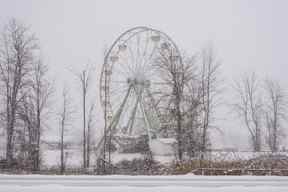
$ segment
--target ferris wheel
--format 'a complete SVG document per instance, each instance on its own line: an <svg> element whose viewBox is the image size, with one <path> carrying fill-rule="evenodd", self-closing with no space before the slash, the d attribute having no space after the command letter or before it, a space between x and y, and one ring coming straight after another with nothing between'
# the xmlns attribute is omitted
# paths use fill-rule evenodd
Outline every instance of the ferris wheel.
<svg viewBox="0 0 288 192"><path fill-rule="evenodd" d="M113 135L113 138L135 138L141 135L148 135L149 141L161 137L161 133L169 123L165 117L165 106L167 102L164 97L171 92L171 87L163 75L163 72L157 63L157 59L167 53L173 53L173 65L182 66L182 61L180 53L175 43L164 33L160 31L146 27L135 27L125 32L118 37L106 53L100 79L100 98L101 104L104 110L104 116L106 124L106 135Z"/></svg>

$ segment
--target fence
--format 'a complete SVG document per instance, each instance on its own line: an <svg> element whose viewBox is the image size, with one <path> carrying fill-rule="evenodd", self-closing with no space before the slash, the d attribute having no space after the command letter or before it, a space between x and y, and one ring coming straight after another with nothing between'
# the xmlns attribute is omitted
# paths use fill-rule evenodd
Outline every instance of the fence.
<svg viewBox="0 0 288 192"><path fill-rule="evenodd" d="M208 175L288 175L288 151L279 152L263 151L259 152L243 151L219 151L210 151L203 153L200 152L197 157L190 160L191 168L195 174Z"/></svg>

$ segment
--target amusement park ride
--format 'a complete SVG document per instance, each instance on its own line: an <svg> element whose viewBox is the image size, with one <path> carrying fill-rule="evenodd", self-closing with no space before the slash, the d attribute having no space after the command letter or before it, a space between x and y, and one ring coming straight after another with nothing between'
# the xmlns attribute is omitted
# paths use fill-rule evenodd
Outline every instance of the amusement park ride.
<svg viewBox="0 0 288 192"><path fill-rule="evenodd" d="M106 54L104 60L100 81L100 98L104 113L105 122L104 135L96 148L96 152L99 156L104 155L104 160L108 142L113 142L119 152L127 146L130 146L142 136L148 137L148 143L150 150L153 154L161 153L161 149L172 150L170 141L175 144L175 137L167 135L167 131L174 124L167 116L166 106L168 101L167 96L172 90L167 81L162 74L163 72L157 63L157 59L162 55L168 53L172 53L173 59L171 67L179 66L175 68L181 69L182 59L179 51L176 45L169 36L160 31L145 27L135 27L121 34L114 42Z"/></svg>

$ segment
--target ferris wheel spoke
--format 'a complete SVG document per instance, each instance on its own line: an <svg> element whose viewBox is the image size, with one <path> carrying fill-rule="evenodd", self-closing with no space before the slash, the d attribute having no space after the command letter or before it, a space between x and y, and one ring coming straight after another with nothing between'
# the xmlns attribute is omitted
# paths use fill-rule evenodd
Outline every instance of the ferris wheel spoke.
<svg viewBox="0 0 288 192"><path fill-rule="evenodd" d="M135 121L137 110L137 109L139 102L139 98L135 98L133 102L130 102L135 104L132 104L130 111L129 109L128 121L126 126L125 127L125 132L123 132L127 134L128 131L130 136L131 135Z"/></svg>
<svg viewBox="0 0 288 192"><path fill-rule="evenodd" d="M153 81L152 83L151 81L151 84L158 85L171 85L167 82L157 82Z"/></svg>
<svg viewBox="0 0 288 192"><path fill-rule="evenodd" d="M127 47L128 45L127 54L127 59L128 57L126 65L130 67L132 70L133 71L132 74L134 73L136 68L135 64L137 59L137 55L135 55L134 39L129 39L131 40L127 41Z"/></svg>
<svg viewBox="0 0 288 192"><path fill-rule="evenodd" d="M136 34L134 39L132 39L130 43L131 47L131 52L133 55L135 59L132 62L132 64L134 68L134 69L136 73L139 67L140 51L141 51L140 47L141 45L140 41L141 41L139 32L138 34Z"/></svg>
<svg viewBox="0 0 288 192"><path fill-rule="evenodd" d="M119 86L116 88L111 88L110 90L110 94L112 94L114 98L115 97L119 95L121 96L122 94L126 93L126 92L128 89L128 87L121 86L123 87Z"/></svg>
<svg viewBox="0 0 288 192"><path fill-rule="evenodd" d="M115 111L117 111L120 107L122 103L119 101L124 100L122 99L126 96L124 95L123 95L120 97L115 98L117 97L113 98L111 98L111 102L116 103L118 104L113 104L112 106L112 110Z"/></svg>
<svg viewBox="0 0 288 192"><path fill-rule="evenodd" d="M111 96L111 99L114 99L116 102L119 101L119 97L121 97L127 93L127 92L130 88L129 87L131 86L127 86L125 85L124 87L120 87L117 83L117 86L111 89L110 92L111 93L113 93L113 96ZM130 93L131 96L132 93ZM133 91L129 91L131 92Z"/></svg>
<svg viewBox="0 0 288 192"><path fill-rule="evenodd" d="M110 89L110 93L113 94L117 95L120 94L121 94L127 90L128 86L126 84L120 83L121 84L117 83L111 83Z"/></svg>
<svg viewBox="0 0 288 192"><path fill-rule="evenodd" d="M128 53L130 57L129 58L127 63L125 64L129 64L128 65L131 69L134 73L135 72L136 66L135 67L136 60L135 55L131 46L129 46L128 49Z"/></svg>
<svg viewBox="0 0 288 192"><path fill-rule="evenodd" d="M126 93L124 92L128 89L125 87L121 87L123 88L118 87L120 88L114 88L110 90L110 93L114 95L112 96L116 96L121 95L124 93Z"/></svg>
<svg viewBox="0 0 288 192"><path fill-rule="evenodd" d="M137 40L136 45L137 55L136 59L137 57L136 61L135 66L136 64L136 70L138 70L138 68L140 57L140 36L141 35L137 34L137 38L136 42Z"/></svg>
<svg viewBox="0 0 288 192"><path fill-rule="evenodd" d="M131 103L135 103L136 100L134 95L133 93L133 89L131 89L129 94L126 99L127 100L125 105L124 105L122 110L126 112L121 116L121 121L120 125L123 133L124 130L124 134L127 130L127 126L129 126L129 121L127 125L127 122L130 118L131 120L131 113L133 113L133 104ZM117 106L118 108L122 106L119 106L121 105Z"/></svg>
<svg viewBox="0 0 288 192"><path fill-rule="evenodd" d="M157 85L159 86L164 85L169 85L169 82L165 80L157 70L152 70L146 73L147 77L149 77L150 81L150 83L152 86L154 85L158 86Z"/></svg>
<svg viewBox="0 0 288 192"><path fill-rule="evenodd" d="M112 78L114 79L110 79L110 83L112 88L116 88L117 89L125 87L128 87L128 84L126 79L122 78Z"/></svg>
<svg viewBox="0 0 288 192"><path fill-rule="evenodd" d="M144 73L147 75L152 76L154 76L158 78L161 78L159 71L157 68L150 66L146 66Z"/></svg>
<svg viewBox="0 0 288 192"><path fill-rule="evenodd" d="M118 67L116 69L115 67L115 72L120 72L116 75L123 75L121 76L126 77L130 75L131 71L130 70L126 71L122 68Z"/></svg>
<svg viewBox="0 0 288 192"><path fill-rule="evenodd" d="M134 55L126 55L126 57L123 56L119 58L118 65L115 67L120 68L122 68L124 72L124 69L126 69L125 71L128 73L134 73L134 69L132 65L131 64L131 57L132 57L134 61ZM132 48L128 47L129 53L130 51L130 49Z"/></svg>
<svg viewBox="0 0 288 192"><path fill-rule="evenodd" d="M115 69L114 72L115 73L118 75L117 78L118 79L123 79L125 77L129 76L129 73L127 72L121 71L123 70Z"/></svg>
<svg viewBox="0 0 288 192"><path fill-rule="evenodd" d="M147 55L147 52L148 48L151 44L151 38L152 34L150 30L149 32L146 32L146 37L144 41L145 44L143 45L144 47L143 51L141 55L141 61L139 63L141 67L140 71L141 69L142 71L144 67L145 68L147 57L146 59Z"/></svg>
<svg viewBox="0 0 288 192"><path fill-rule="evenodd" d="M138 70L139 70L143 69L140 67L142 66L145 59L145 58L147 51L150 40L149 42L149 35L150 31L147 31L143 36L143 38L141 40L141 45L142 43L141 47L140 45L138 46L142 48L141 49L139 48L140 50L138 54L139 59L138 62Z"/></svg>
<svg viewBox="0 0 288 192"><path fill-rule="evenodd" d="M124 71L124 69L128 69L129 73L134 73L134 69L130 67L132 66L126 64L130 63L128 62L128 58L127 61L123 61L119 62L118 61L119 67L122 66Z"/></svg>
<svg viewBox="0 0 288 192"><path fill-rule="evenodd" d="M118 81L114 80L113 82L113 80L110 82L114 83L127 84L127 81Z"/></svg>
<svg viewBox="0 0 288 192"><path fill-rule="evenodd" d="M115 102L115 101L117 102L119 98L123 97L123 95L127 92L128 88L123 88L122 90L118 89L111 90L110 93L110 99L114 101L111 102Z"/></svg>
<svg viewBox="0 0 288 192"><path fill-rule="evenodd" d="M147 54L147 50L148 46L150 43L151 42L149 36L150 38L149 34L151 34L151 31L147 32L146 31L145 45L145 47L142 55L141 62L142 64L145 60L146 54Z"/></svg>
<svg viewBox="0 0 288 192"><path fill-rule="evenodd" d="M149 55L144 61L142 70L146 72L147 70L147 68L151 59L153 58L153 56L157 49L157 47L156 43L155 43L151 52Z"/></svg>

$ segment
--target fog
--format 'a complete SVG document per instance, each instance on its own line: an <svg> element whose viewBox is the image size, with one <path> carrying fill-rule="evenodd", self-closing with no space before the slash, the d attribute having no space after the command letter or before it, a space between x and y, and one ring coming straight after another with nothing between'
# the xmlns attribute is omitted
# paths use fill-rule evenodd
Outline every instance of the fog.
<svg viewBox="0 0 288 192"><path fill-rule="evenodd" d="M41 0L0 0L0 26L6 23L7 19L14 17L29 26L39 39L44 62L49 66L51 79L55 79L55 106L56 110L61 86L69 83L73 98L80 102L79 85L71 71L77 71L88 64L96 64L96 70L93 80L93 88L90 93L90 99L96 100L97 116L97 129L100 130L103 126L103 116L101 107L99 103L98 91L100 70L103 63L104 52L120 34L131 27L140 26L148 26L165 32L174 40L180 49L192 55L208 45L212 45L221 64L221 74L223 93L222 101L227 104L219 106L214 124L223 131L211 131L211 138L217 142L215 148L228 147L234 147L247 148L243 141L247 140L247 129L239 122L239 117L233 115L228 105L233 97L231 90L231 85L235 79L248 72L254 71L260 76L264 78L268 77L278 80L284 88L288 90L288 61L287 57L288 43L288 28L287 21L288 15L287 11L288 1L282 0L216 0L180 0L157 0L147 0L143 1L127 0L118 1L108 0L99 1L95 0L51 0L47 1ZM80 129L80 113L75 118L75 124L70 134L80 139L76 132ZM51 120L50 129L57 130L57 120ZM58 132L47 131L48 135L56 136Z"/></svg>

